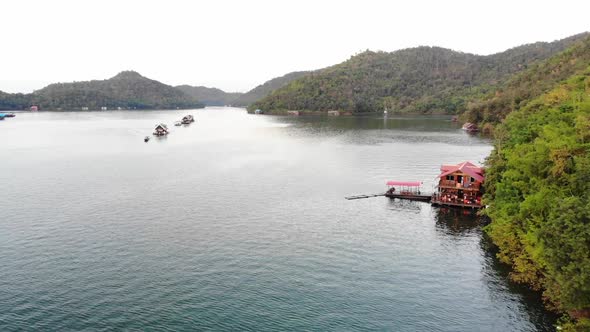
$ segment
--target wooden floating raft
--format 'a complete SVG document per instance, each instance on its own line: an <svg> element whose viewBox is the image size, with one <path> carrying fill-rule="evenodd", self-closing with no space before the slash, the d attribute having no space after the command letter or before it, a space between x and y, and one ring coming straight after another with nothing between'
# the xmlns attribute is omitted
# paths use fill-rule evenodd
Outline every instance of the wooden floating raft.
<svg viewBox="0 0 590 332"><path fill-rule="evenodd" d="M395 198L408 200L417 201L427 202L431 202L432 196L433 195L419 194L411 194L401 193L397 194L391 193L386 193L384 196L391 198Z"/></svg>

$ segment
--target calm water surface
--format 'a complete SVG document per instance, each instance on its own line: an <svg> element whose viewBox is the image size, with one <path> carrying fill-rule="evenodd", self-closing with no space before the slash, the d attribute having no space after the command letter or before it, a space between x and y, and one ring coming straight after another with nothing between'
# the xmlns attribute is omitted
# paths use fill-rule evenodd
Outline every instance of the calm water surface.
<svg viewBox="0 0 590 332"><path fill-rule="evenodd" d="M460 211L439 209L423 203L392 201L383 197L352 201L342 199L348 195L383 192L386 180L422 180L427 191L433 187L440 163L456 163L466 160L481 162L491 149L488 141L467 135L445 118L334 118L312 117L293 118L249 115L240 109L213 108L191 111L197 122L187 127L170 126L188 111L55 112L23 113L0 122L0 330L240 330L263 331L297 330L490 331L549 331L555 318L544 312L537 296L507 282L506 268L498 264L483 237L478 218ZM168 123L172 131L169 137L142 142L158 122Z"/></svg>

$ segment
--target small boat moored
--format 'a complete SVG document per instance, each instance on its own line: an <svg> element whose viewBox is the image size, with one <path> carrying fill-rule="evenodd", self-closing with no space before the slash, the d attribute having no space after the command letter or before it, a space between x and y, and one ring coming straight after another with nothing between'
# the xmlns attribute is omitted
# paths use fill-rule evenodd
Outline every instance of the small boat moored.
<svg viewBox="0 0 590 332"><path fill-rule="evenodd" d="M462 129L470 133L474 133L479 131L479 130L476 124L467 122L462 127Z"/></svg>
<svg viewBox="0 0 590 332"><path fill-rule="evenodd" d="M177 121L173 124L176 126L181 126L182 124L182 122L178 121Z"/></svg>
<svg viewBox="0 0 590 332"><path fill-rule="evenodd" d="M7 113L6 115L5 113L5 117L7 117L11 118L17 116L13 113Z"/></svg>
<svg viewBox="0 0 590 332"><path fill-rule="evenodd" d="M144 141L144 142L148 142L150 139L150 137L149 136L145 136Z"/></svg>

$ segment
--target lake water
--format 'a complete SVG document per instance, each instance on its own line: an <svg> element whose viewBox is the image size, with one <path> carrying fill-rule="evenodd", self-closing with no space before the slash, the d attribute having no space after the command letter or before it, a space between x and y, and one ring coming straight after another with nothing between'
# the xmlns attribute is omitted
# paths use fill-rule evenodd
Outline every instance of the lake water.
<svg viewBox="0 0 590 332"><path fill-rule="evenodd" d="M423 180L423 190L431 191L441 163L482 162L492 148L487 140L467 135L446 118L380 117L281 117L248 115L243 109L212 108L190 111L45 112L20 114L0 122L0 330L239 330L262 331L298 330L333 331L362 330L423 331L550 331L555 318L544 311L537 295L508 282L507 269L496 261L476 216L456 210L438 209L424 203L391 200L381 197L351 201L343 199L349 195L384 192L386 180ZM142 141L162 121L172 130L168 137ZM192 112L197 122L185 127L174 127L171 123Z"/></svg>

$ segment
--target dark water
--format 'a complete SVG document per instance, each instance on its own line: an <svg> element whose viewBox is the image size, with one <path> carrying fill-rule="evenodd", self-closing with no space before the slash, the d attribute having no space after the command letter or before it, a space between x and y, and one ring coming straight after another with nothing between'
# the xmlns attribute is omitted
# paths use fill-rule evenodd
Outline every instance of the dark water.
<svg viewBox="0 0 590 332"><path fill-rule="evenodd" d="M455 210L441 210L424 203L391 201L383 197L353 201L343 200L346 195L383 192L385 180L423 180L427 190L431 189L440 164L471 160L480 163L491 149L487 141L467 135L444 118L292 118L249 115L239 109L208 109L192 111L198 121L187 127L173 127L169 137L142 142L158 121L171 124L187 111L42 113L24 114L0 122L0 330L234 330L271 331L288 330L501 331L550 330L554 318L544 312L537 296L508 283L506 268L498 264L481 232L478 217Z"/></svg>

